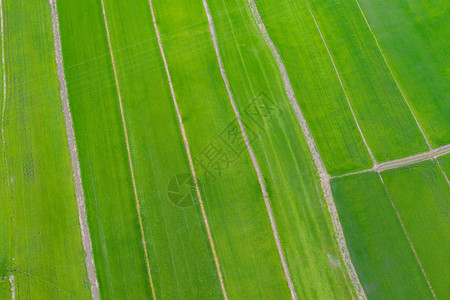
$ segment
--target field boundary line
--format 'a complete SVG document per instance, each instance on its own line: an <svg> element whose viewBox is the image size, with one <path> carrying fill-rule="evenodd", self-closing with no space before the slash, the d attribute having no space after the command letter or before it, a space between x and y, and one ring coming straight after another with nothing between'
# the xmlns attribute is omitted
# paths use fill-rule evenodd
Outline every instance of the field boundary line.
<svg viewBox="0 0 450 300"><path fill-rule="evenodd" d="M110 53L114 76L116 88L117 92L123 127L127 151L130 170L134 193L137 211L140 229L142 241L143 248L145 256L145 260L147 268L147 272L149 277L149 281L152 291L153 299L156 299L155 291L152 279L150 265L148 256L147 245L146 245L144 229L141 214L140 206L136 184L129 142L127 130L122 101L119 83L116 69L115 62L109 30L109 28L104 5L104 0L100 0L101 2L102 10L107 37L108 44Z"/></svg>
<svg viewBox="0 0 450 300"><path fill-rule="evenodd" d="M98 300L100 296L98 282L93 255L92 243L87 218L84 191L82 185L81 173L75 136L74 132L73 123L70 107L64 69L62 51L62 47L60 35L58 13L56 0L49 0L51 11L53 30L53 36L55 52L55 59L57 68L57 72L60 88L60 95L65 123L67 139L71 161L75 192L77 200L77 205L83 246L85 254L85 263L91 288L91 294L93 299Z"/></svg>
<svg viewBox="0 0 450 300"><path fill-rule="evenodd" d="M260 31L271 51L274 57L283 80L286 93L290 101L291 106L296 116L302 131L306 139L312 158L317 169L325 199L326 199L336 235L339 249L343 260L347 268L348 274L359 299L367 299L363 288L360 282L349 253L346 242L342 226L340 222L336 206L333 197L330 182L330 177L326 169L314 139L307 124L306 120L297 102L286 68L276 47L270 37L260 15L254 0L248 0L252 13Z"/></svg>
<svg viewBox="0 0 450 300"><path fill-rule="evenodd" d="M333 66L341 87L343 91L347 102L354 120L368 152L371 158L373 165L376 166L377 162L366 140L358 120L357 119L346 90L338 70L328 46L316 19L307 0L304 1L306 5L314 22L319 34L326 49Z"/></svg>
<svg viewBox="0 0 450 300"><path fill-rule="evenodd" d="M385 184L382 176L380 171L378 171L378 174L381 181L390 201L393 208L401 225L405 235L413 252L421 270L433 295L435 299L437 299L435 293L433 289L426 273L420 260L406 229L398 211L388 190Z"/></svg>
<svg viewBox="0 0 450 300"><path fill-rule="evenodd" d="M435 156L435 160L439 168L444 176L445 179L448 185L450 185L450 182L448 177L441 165L438 159Z"/></svg>
<svg viewBox="0 0 450 300"><path fill-rule="evenodd" d="M388 170L402 167L429 160L436 159L436 158L450 153L450 144L448 145L442 146L423 153L418 154L398 159L378 164L378 165L372 168L359 171L331 177L331 179L344 177L354 175L360 174L372 171L384 171ZM447 177L442 168L441 169L445 177Z"/></svg>
<svg viewBox="0 0 450 300"><path fill-rule="evenodd" d="M298 299L293 282L290 275L289 270L279 236L275 220L266 187L265 186L263 176L246 132L232 93L230 87L223 63L220 54L214 24L207 0L202 0L205 11L208 21L209 29L216 56L223 81L232 107L240 128L240 130L257 176L262 193L273 233L274 238L278 252L291 295L292 299Z"/></svg>
<svg viewBox="0 0 450 300"><path fill-rule="evenodd" d="M204 205L199 187L198 180L196 174L188 140L184 125L178 105L168 65L159 31L157 24L153 6L152 0L149 0L149 4L152 16L152 20L156 34L159 48L161 56L162 57L171 93L172 98L176 112L179 124L180 129L185 147L187 156L192 174L197 196L199 201L200 206L208 237L220 283L223 296L225 300L229 299L228 298L224 283L223 276L221 270L219 261L212 236Z"/></svg>

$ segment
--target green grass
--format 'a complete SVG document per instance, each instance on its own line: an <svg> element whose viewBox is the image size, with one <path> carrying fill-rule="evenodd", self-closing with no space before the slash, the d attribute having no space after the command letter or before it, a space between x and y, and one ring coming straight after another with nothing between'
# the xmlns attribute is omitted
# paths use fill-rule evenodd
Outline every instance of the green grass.
<svg viewBox="0 0 450 300"><path fill-rule="evenodd" d="M438 298L444 298L450 294L450 289L446 275L450 269L450 230L448 217L450 194L450 189L441 171L435 162L427 161L417 164L383 172L382 176L413 245L417 253L432 286Z"/></svg>
<svg viewBox="0 0 450 300"><path fill-rule="evenodd" d="M221 54L234 97L243 121L248 127L248 134L258 138L251 142L264 177L284 251L298 296L302 298L350 298L353 292L340 256L326 203L322 196L320 182L302 132L285 92L281 76L270 50L265 43L252 16L250 9L245 0L237 1L208 0L217 34ZM337 261L339 265L332 264L331 259ZM255 114L258 108L262 114Z"/></svg>
<svg viewBox="0 0 450 300"><path fill-rule="evenodd" d="M362 8L377 37L390 65L415 113L427 135L433 147L445 145L450 143L450 105L448 89L449 74L448 69L448 59L450 52L447 39L449 33L448 22L450 5L447 1L439 0L426 1L388 0L377 1L359 0Z"/></svg>
<svg viewBox="0 0 450 300"><path fill-rule="evenodd" d="M1 221L0 277L15 274L16 298L22 299L47 299L66 298L89 299L90 293L84 259L73 180L59 91L54 53L52 24L48 2L44 0L32 1L3 1L5 46L6 88L6 107L4 123L6 145L1 151L0 183L1 191ZM2 282L2 286L8 289L9 283ZM6 233L8 242L3 239Z"/></svg>
<svg viewBox="0 0 450 300"><path fill-rule="evenodd" d="M371 166L370 158L353 118L349 107L326 49L311 17L304 1L286 1L265 0L257 2L258 8L270 36L278 50L287 70L298 102L304 114L322 157L329 173L335 175L367 168Z"/></svg>
<svg viewBox="0 0 450 300"><path fill-rule="evenodd" d="M433 297L400 223L377 173L371 172L332 180L332 190L352 260L368 299L432 299Z"/></svg>
<svg viewBox="0 0 450 300"><path fill-rule="evenodd" d="M100 1L80 0L82 1L58 1L58 7L66 77L77 142L89 224L100 291L102 298L132 299L151 298L151 292L140 231L136 206L127 155L123 129L107 41Z"/></svg>
<svg viewBox="0 0 450 300"><path fill-rule="evenodd" d="M448 177L450 177L450 153L448 154L447 154L438 158L438 160L442 168L447 176Z"/></svg>
<svg viewBox="0 0 450 300"><path fill-rule="evenodd" d="M255 172L242 141L236 119L232 110L218 66L208 28L206 15L201 1L186 0L173 2L159 0L154 2L157 20L160 29L177 98L187 133L201 186L201 190L223 274L228 296L232 298L253 298L280 299L289 298L289 292L270 226L269 220ZM207 164L207 159L203 151L215 146L222 154L226 154L225 160L232 159L229 165L221 161L222 171L220 175L210 166L209 171L214 173L216 180L201 168L201 160ZM227 128L236 134L236 138L243 150L242 155L234 155L218 137Z"/></svg>
<svg viewBox="0 0 450 300"><path fill-rule="evenodd" d="M3 299L11 299L11 295L10 284L7 278L4 279L0 278L0 298Z"/></svg>
<svg viewBox="0 0 450 300"><path fill-rule="evenodd" d="M313 12L339 72L357 118L369 146L378 162L382 162L404 157L427 151L428 148L424 139L383 58L372 35L369 30L357 5L354 0L345 1L335 0L309 0Z"/></svg>
<svg viewBox="0 0 450 300"><path fill-rule="evenodd" d="M157 298L180 299L221 298L222 292L199 205L184 207L177 206L168 198L168 188L170 180L179 173L190 174L190 169L175 110L154 29L148 0L138 0L131 3L115 0L105 0L105 7L109 25L129 137L146 238L149 248L150 265ZM197 203L195 192L191 191L195 202Z"/></svg>

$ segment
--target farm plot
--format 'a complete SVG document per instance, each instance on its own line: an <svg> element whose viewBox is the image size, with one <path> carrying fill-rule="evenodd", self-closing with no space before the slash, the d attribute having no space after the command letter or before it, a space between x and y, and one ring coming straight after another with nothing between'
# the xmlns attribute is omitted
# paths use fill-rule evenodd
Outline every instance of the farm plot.
<svg viewBox="0 0 450 300"><path fill-rule="evenodd" d="M353 116L326 48L304 1L279 1L265 0L256 2L264 23L270 36L278 50L287 70L297 100L304 114L328 171L332 176L371 167L372 162Z"/></svg>
<svg viewBox="0 0 450 300"><path fill-rule="evenodd" d="M153 2L171 77L180 109L200 185L201 192L215 245L227 293L230 298L260 298L263 294L265 298L289 298L289 289L271 227L260 186L240 132L239 125L233 111L222 79L207 23L207 18L201 1L186 0L174 2L158 0ZM209 161L209 155L216 159L215 161Z"/></svg>
<svg viewBox="0 0 450 300"><path fill-rule="evenodd" d="M190 168L183 140L155 32L148 0L140 0L123 5L123 1L113 0L104 0L112 47L131 149L131 153L149 256L152 279L155 290L156 298L220 298L222 294L218 277L204 222L192 181ZM187 180L186 191L182 191L183 185L182 180Z"/></svg>
<svg viewBox="0 0 450 300"><path fill-rule="evenodd" d="M450 143L450 105L448 89L448 58L450 54L448 43L449 28L448 24L450 5L448 1L438 0L427 1L387 0L377 1L359 0L360 5L379 43L382 50L409 102L433 147L443 146Z"/></svg>
<svg viewBox="0 0 450 300"><path fill-rule="evenodd" d="M359 124L377 162L383 162L416 154L428 150L426 142L401 92L373 37L355 1L324 0L307 0L310 4L312 12L323 35L337 68Z"/></svg>
<svg viewBox="0 0 450 300"><path fill-rule="evenodd" d="M151 298L151 290L144 249L143 238L141 234L123 127L103 16L102 12L101 1L82 0L80 1L58 1L59 18L66 78L77 143L85 197L88 221L90 229L97 275L102 298Z"/></svg>
<svg viewBox="0 0 450 300"><path fill-rule="evenodd" d="M361 174L334 179L331 183L336 204L354 266L368 298L379 299L403 299L407 298L418 299L432 299L433 296L399 220L378 174L374 172L369 172Z"/></svg>
<svg viewBox="0 0 450 300"><path fill-rule="evenodd" d="M2 128L0 180L1 213L0 223L1 233L0 260L1 292L10 295L10 277L14 287L14 294L17 299L51 299L66 298L87 299L90 294L78 217L74 185L58 83L54 50L50 6L46 0L32 1L2 1L3 23L4 63L0 72L6 71L5 87L2 84L2 116L0 124Z"/></svg>
<svg viewBox="0 0 450 300"><path fill-rule="evenodd" d="M349 281L346 268L341 260L330 218L315 167L298 121L285 93L282 79L276 63L257 26L247 1L226 2L221 0L208 0L216 32L221 56L235 102L247 133L251 138L251 144L265 181L282 245L297 294L300 298L344 298L351 297L353 290Z"/></svg>
<svg viewBox="0 0 450 300"><path fill-rule="evenodd" d="M450 223L448 218L450 194L450 188L437 164L433 161L427 161L414 165L386 171L381 174L405 228L421 262L430 284L438 298L444 298L450 294L450 289L448 285L448 279L450 267Z"/></svg>

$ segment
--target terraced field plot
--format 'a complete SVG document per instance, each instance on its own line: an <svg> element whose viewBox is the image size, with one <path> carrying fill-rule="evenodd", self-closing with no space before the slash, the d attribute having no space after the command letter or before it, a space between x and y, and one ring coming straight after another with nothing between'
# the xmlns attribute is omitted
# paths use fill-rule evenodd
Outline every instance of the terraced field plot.
<svg viewBox="0 0 450 300"><path fill-rule="evenodd" d="M1 28L0 259L0 299L367 299L444 298L448 295L450 228L448 216L450 161L448 49L448 5L442 1L290 0L128 0L1 0L0 5Z"/></svg>

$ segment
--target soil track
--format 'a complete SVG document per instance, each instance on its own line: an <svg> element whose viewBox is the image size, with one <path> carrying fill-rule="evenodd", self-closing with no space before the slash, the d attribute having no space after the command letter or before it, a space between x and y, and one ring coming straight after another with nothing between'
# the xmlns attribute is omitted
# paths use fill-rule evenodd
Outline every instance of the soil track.
<svg viewBox="0 0 450 300"><path fill-rule="evenodd" d="M82 186L81 173L79 163L77 148L70 109L64 70L59 25L58 14L56 0L49 0L51 10L53 29L55 56L57 67L57 72L60 88L60 94L62 105L70 156L71 160L77 203L83 248L86 256L85 261L91 288L91 293L94 300L99 299L99 288L94 263L92 246L86 213L85 198Z"/></svg>

